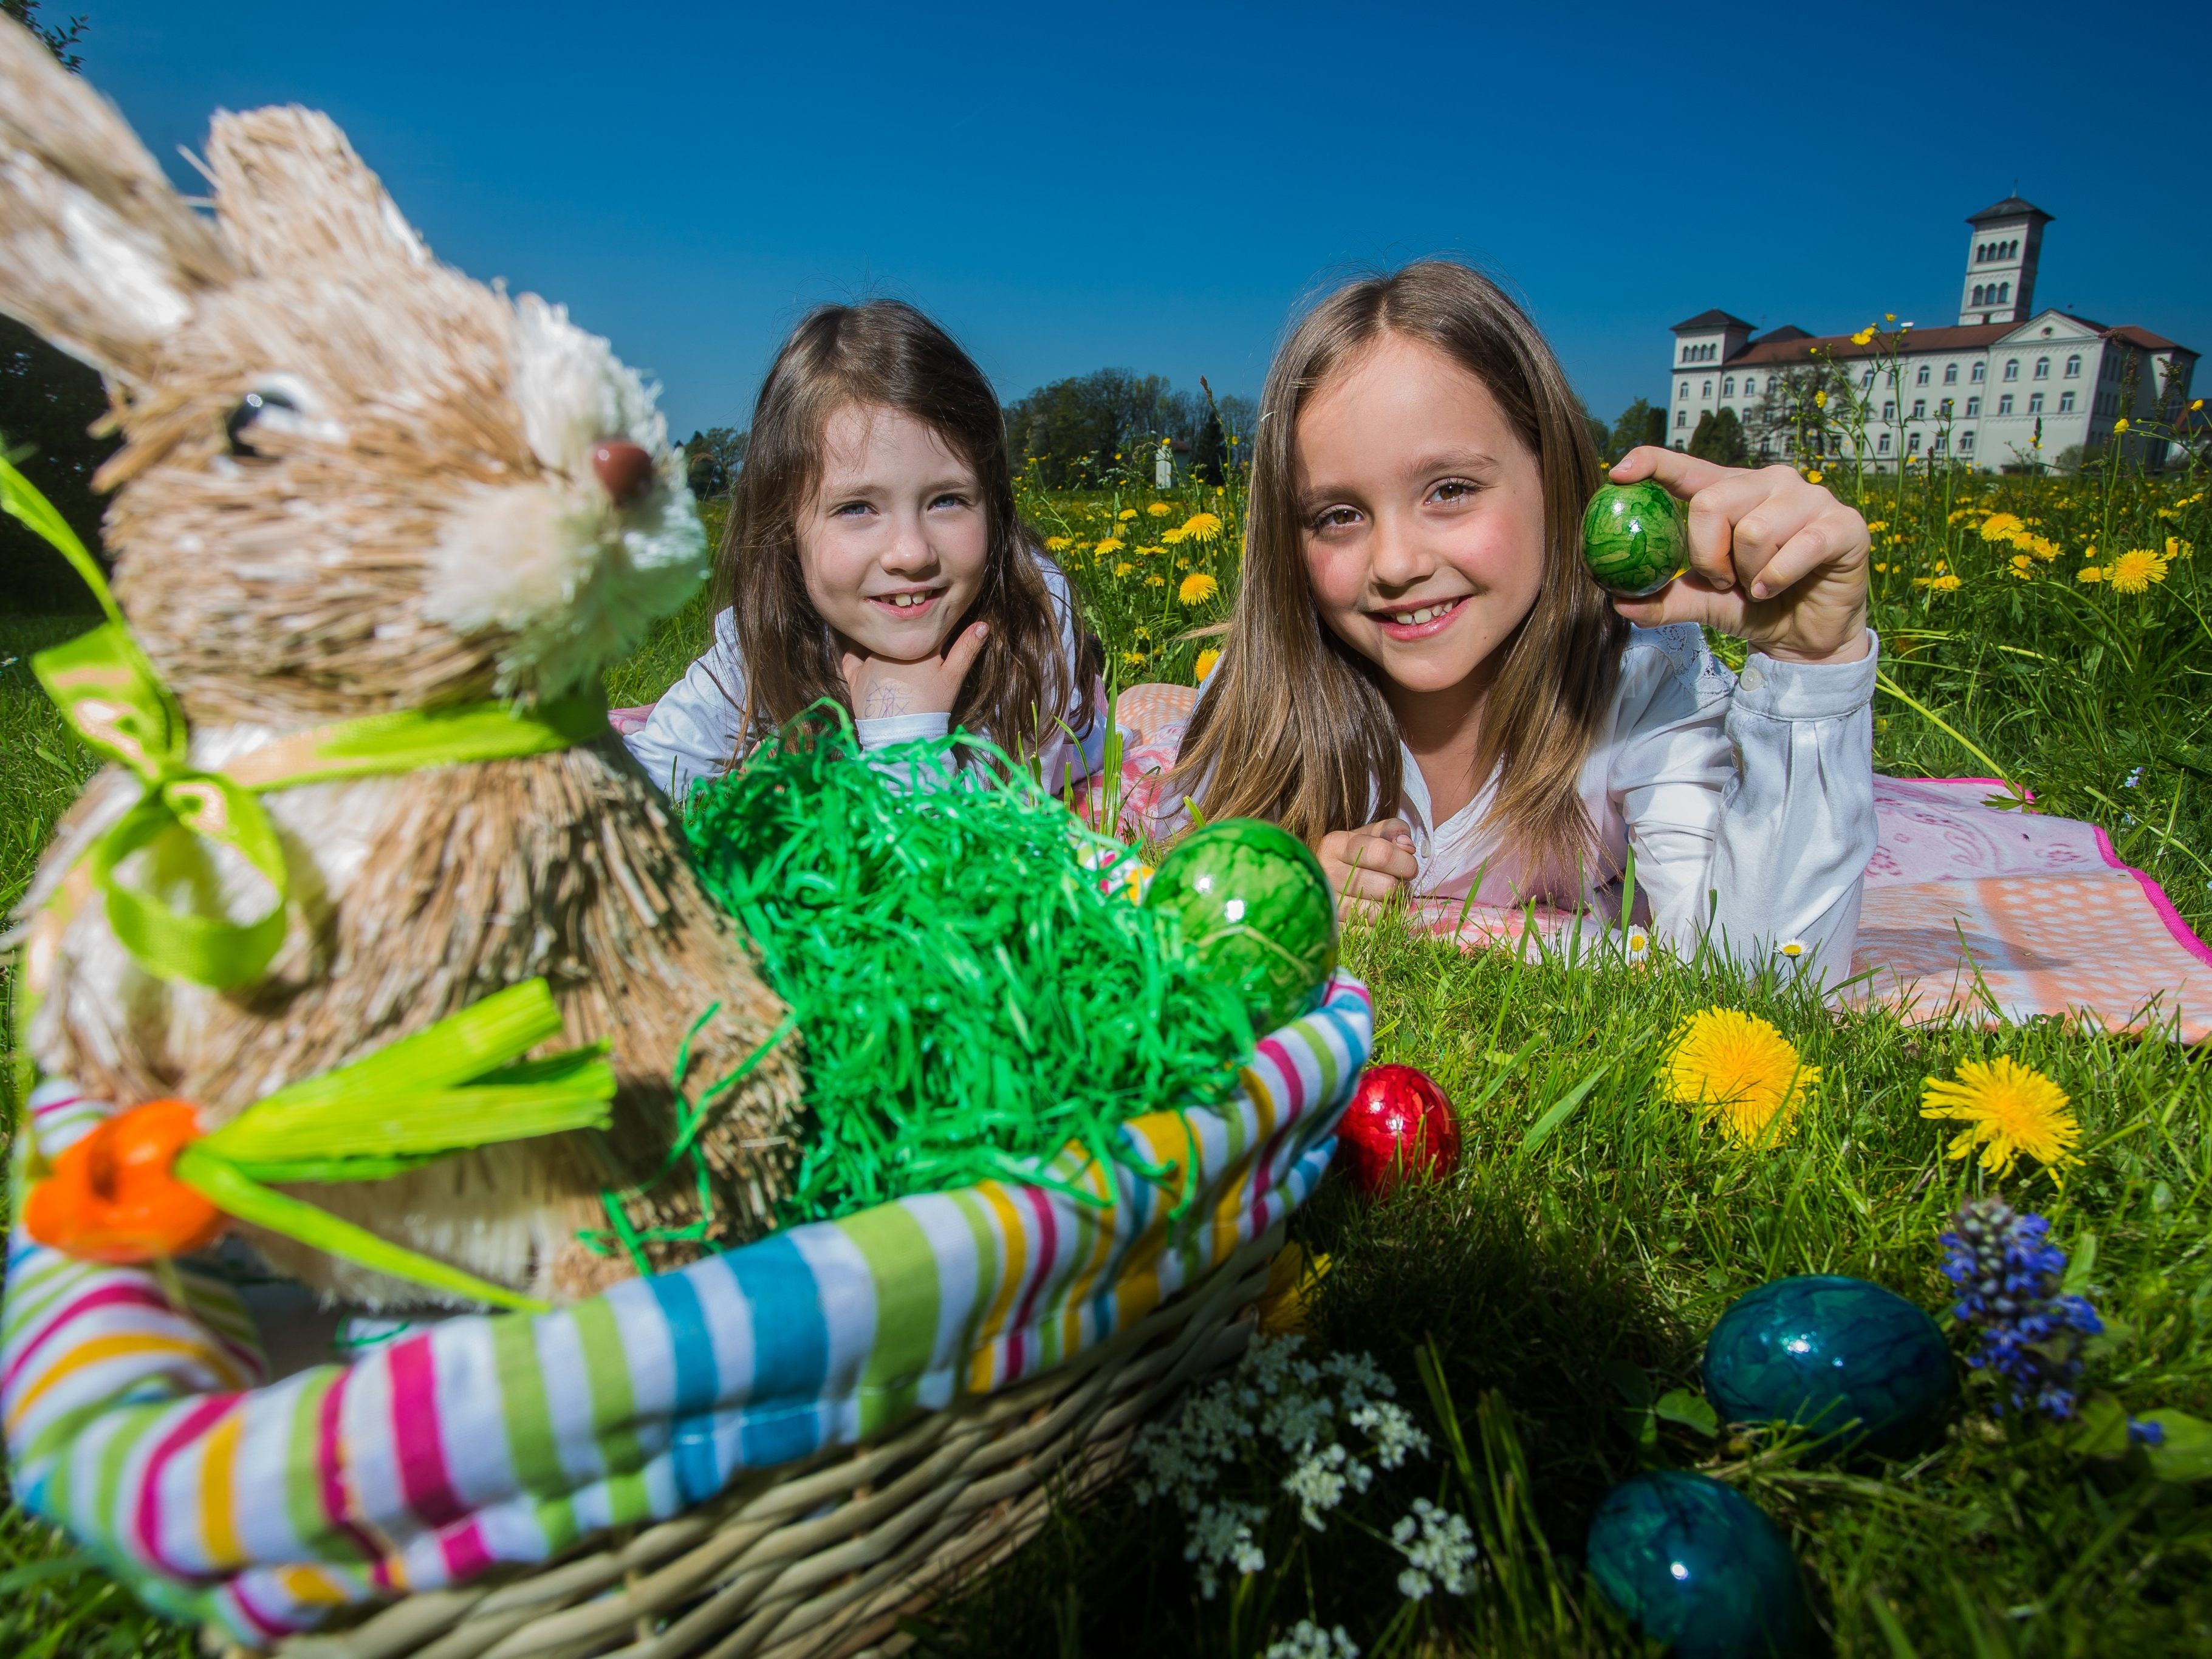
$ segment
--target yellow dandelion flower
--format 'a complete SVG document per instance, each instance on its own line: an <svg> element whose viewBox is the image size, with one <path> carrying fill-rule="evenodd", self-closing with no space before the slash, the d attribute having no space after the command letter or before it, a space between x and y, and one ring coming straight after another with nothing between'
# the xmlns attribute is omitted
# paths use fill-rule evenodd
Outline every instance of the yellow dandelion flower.
<svg viewBox="0 0 2212 1659"><path fill-rule="evenodd" d="M2204 398L2196 398L2190 404L2190 412L2197 412L2202 410L2204 405Z"/></svg>
<svg viewBox="0 0 2212 1659"><path fill-rule="evenodd" d="M1184 535L1205 542L1210 542L1218 538L1222 529L1222 520L1212 513L1201 512L1190 516L1181 527Z"/></svg>
<svg viewBox="0 0 2212 1659"><path fill-rule="evenodd" d="M1928 1079L1923 1090L1922 1117L1963 1121L1968 1126L1951 1141L1947 1156L1961 1161L1979 1146L1984 1171L1996 1176L2006 1175L2021 1153L2034 1158L2058 1178L2058 1171L2078 1160L2073 1150L2081 1133L2065 1093L2047 1076L2002 1056L1991 1062L1961 1061L1955 1079Z"/></svg>
<svg viewBox="0 0 2212 1659"><path fill-rule="evenodd" d="M1813 401L1816 408L1823 409L1826 407L1828 400L1827 394L1824 389L1815 392Z"/></svg>
<svg viewBox="0 0 2212 1659"><path fill-rule="evenodd" d="M2047 562L2058 558L2061 550L2056 542L2035 534L2014 538L2014 544L2039 560Z"/></svg>
<svg viewBox="0 0 2212 1659"><path fill-rule="evenodd" d="M2076 572L2076 581L2086 584L2095 584L2105 580L2105 571L2101 567L2088 563Z"/></svg>
<svg viewBox="0 0 2212 1659"><path fill-rule="evenodd" d="M1978 533L1984 541L1994 542L2008 540L2015 533L2026 528L2023 520L2011 513L2000 512L1992 514L1983 522Z"/></svg>
<svg viewBox="0 0 2212 1659"><path fill-rule="evenodd" d="M1161 539L1164 544L1170 545L1178 544L1186 538L1187 531L1180 527L1166 529L1161 535Z"/></svg>
<svg viewBox="0 0 2212 1659"><path fill-rule="evenodd" d="M1134 573L1137 568L1133 562L1125 561L1118 562L1115 567L1114 574L1116 578L1126 577Z"/></svg>
<svg viewBox="0 0 2212 1659"><path fill-rule="evenodd" d="M2124 417L2121 417L2115 422L2113 430L2116 435L2126 433L2130 428L2130 422Z"/></svg>
<svg viewBox="0 0 2212 1659"><path fill-rule="evenodd" d="M1877 520L1868 524L1866 527L1870 533L1876 533L1887 531L1889 527L1888 521Z"/></svg>
<svg viewBox="0 0 2212 1659"><path fill-rule="evenodd" d="M1220 650L1208 647L1199 653L1194 664L1194 678L1201 682L1212 672L1220 658Z"/></svg>
<svg viewBox="0 0 2212 1659"><path fill-rule="evenodd" d="M2167 556L2149 550L2136 549L2123 553L2112 561L2109 568L2109 581L2114 591L2125 593L2145 592L2153 583L2160 583L2165 580L2168 562Z"/></svg>
<svg viewBox="0 0 2212 1659"><path fill-rule="evenodd" d="M2165 542L2165 556L2169 560L2187 560L2193 556L2193 546L2189 541L2170 537Z"/></svg>
<svg viewBox="0 0 2212 1659"><path fill-rule="evenodd" d="M1769 1022L1742 1012L1716 1007L1691 1015L1677 1024L1670 1037L1661 1075L1669 1099L1692 1109L1704 1121L1719 1121L1732 1139L1742 1145L1771 1145L1785 1138L1818 1079L1820 1068L1803 1065L1796 1048Z"/></svg>
<svg viewBox="0 0 2212 1659"><path fill-rule="evenodd" d="M1140 544L1136 550L1139 556L1148 556L1162 553L1164 550L1160 544Z"/></svg>
<svg viewBox="0 0 2212 1659"><path fill-rule="evenodd" d="M1093 551L1101 557L1120 553L1123 550L1125 544L1120 538L1110 536L1097 542Z"/></svg>
<svg viewBox="0 0 2212 1659"><path fill-rule="evenodd" d="M1212 574L1203 572L1195 572L1183 579L1178 590L1178 600L1186 606L1196 606L1215 597L1219 592L1218 582Z"/></svg>
<svg viewBox="0 0 2212 1659"><path fill-rule="evenodd" d="M1962 585L1961 579L1957 574L1946 573L1930 577L1914 579L1914 585L1940 592L1948 592L1958 590Z"/></svg>
<svg viewBox="0 0 2212 1659"><path fill-rule="evenodd" d="M1824 474L1820 469L1814 469L1808 471L1806 475L1808 483L1818 484L1823 481Z"/></svg>
<svg viewBox="0 0 2212 1659"><path fill-rule="evenodd" d="M1056 536L1047 538L1045 545L1048 551L1055 552L1066 551L1073 544L1071 538L1064 536Z"/></svg>
<svg viewBox="0 0 2212 1659"><path fill-rule="evenodd" d="M2022 580L2032 577L2033 561L2028 554L2021 553L2014 556L2008 562L2011 573Z"/></svg>
<svg viewBox="0 0 2212 1659"><path fill-rule="evenodd" d="M1122 660L1125 665L1131 667L1141 667L1145 665L1146 659L1142 653L1133 651L1126 651L1123 654Z"/></svg>
<svg viewBox="0 0 2212 1659"><path fill-rule="evenodd" d="M1138 515L1136 510L1133 508L1124 508L1116 514L1117 521L1125 523L1133 520Z"/></svg>
<svg viewBox="0 0 2212 1659"><path fill-rule="evenodd" d="M1154 501L1147 507L1146 511L1152 517L1164 517L1172 512L1173 508L1168 502Z"/></svg>
<svg viewBox="0 0 2212 1659"><path fill-rule="evenodd" d="M1875 325L1871 325L1850 337L1853 344L1863 346L1871 342L1876 331Z"/></svg>
<svg viewBox="0 0 2212 1659"><path fill-rule="evenodd" d="M1164 577L1155 574L1146 577L1145 584L1147 587L1163 587L1166 586L1166 580Z"/></svg>

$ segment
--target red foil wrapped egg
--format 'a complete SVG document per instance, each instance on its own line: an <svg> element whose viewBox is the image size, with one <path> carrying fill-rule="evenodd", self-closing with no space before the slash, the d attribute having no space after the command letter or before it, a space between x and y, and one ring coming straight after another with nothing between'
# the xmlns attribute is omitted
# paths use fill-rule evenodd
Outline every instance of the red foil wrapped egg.
<svg viewBox="0 0 2212 1659"><path fill-rule="evenodd" d="M1449 1101L1441 1088L1422 1071L1407 1065L1389 1064L1371 1067L1363 1074L1340 1124L1335 1160L1359 1190L1373 1197L1393 1190L1403 1179L1428 1180L1450 1173L1458 1166L1462 1152L1462 1137Z"/></svg>

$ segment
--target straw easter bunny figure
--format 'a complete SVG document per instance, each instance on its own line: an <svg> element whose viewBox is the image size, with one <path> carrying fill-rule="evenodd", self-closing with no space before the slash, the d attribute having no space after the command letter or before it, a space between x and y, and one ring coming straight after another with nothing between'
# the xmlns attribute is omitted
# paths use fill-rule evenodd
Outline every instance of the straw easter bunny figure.
<svg viewBox="0 0 2212 1659"><path fill-rule="evenodd" d="M295 107L216 116L205 154L211 217L177 194L118 114L13 23L0 22L0 307L106 375L124 446L101 472L116 595L131 630L189 720L191 766L235 773L289 736L335 720L506 700L526 708L596 690L599 673L692 592L702 574L703 538L678 456L640 379L554 306L495 291L436 263L331 120ZM549 980L565 1025L559 1048L608 1041L618 1082L611 1129L481 1147L380 1182L295 1189L338 1217L502 1286L561 1302L634 1273L628 1252L586 1247L579 1233L610 1225L603 1194L633 1192L625 1213L636 1229L699 1219L689 1176L652 1187L678 1133L672 1069L690 1032L690 1078L712 1083L754 1061L700 1136L725 1239L763 1231L797 1153L798 1048L780 1001L761 983L749 945L695 883L658 794L608 732L555 751L265 791L292 894L283 943L252 983L227 990L153 972L117 938L82 856L140 798L140 780L117 766L96 776L59 829L25 908L28 1048L40 1070L118 1104L179 1097L213 1128L280 1085L316 1076L521 980ZM118 868L174 904L246 916L266 895L250 868L219 848L171 836ZM270 1262L332 1297L373 1308L438 1303L437 1294L248 1229Z"/></svg>

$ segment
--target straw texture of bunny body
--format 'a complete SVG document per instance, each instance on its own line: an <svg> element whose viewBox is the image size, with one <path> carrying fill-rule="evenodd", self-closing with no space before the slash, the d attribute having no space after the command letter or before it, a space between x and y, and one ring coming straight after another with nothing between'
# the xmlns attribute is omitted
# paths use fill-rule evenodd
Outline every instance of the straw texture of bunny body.
<svg viewBox="0 0 2212 1659"><path fill-rule="evenodd" d="M556 307L494 291L435 263L334 125L297 108L218 116L206 152L212 217L178 197L118 116L13 24L0 24L0 306L105 374L125 443L99 481L116 491L105 526L123 612L191 726L191 766L247 776L299 732L333 721L510 699L528 707L584 691L702 579L704 537L661 419L640 380ZM784 1021L742 938L697 888L659 797L611 734L556 752L267 790L260 797L282 842L293 898L285 940L258 982L230 992L151 972L117 939L81 855L142 793L139 780L115 768L96 779L60 829L25 908L29 1049L40 1068L118 1103L180 1096L213 1127L277 1086L326 1071L510 984L544 975L564 1015L563 1046L607 1041L621 1085L611 1132L513 1143L456 1156L383 1182L300 1189L324 1208L488 1279L550 1299L573 1299L635 1270L627 1253L588 1249L578 1234L609 1224L604 1198L663 1175L678 1127L672 1073L689 1039L690 1094L738 1070ZM797 1151L798 1042L789 1034L717 1102L700 1143L714 1179L714 1227L726 1239L763 1231ZM251 916L268 892L245 862L181 836L132 854L127 873L180 908ZM375 1307L435 1301L434 1295L264 1236L271 1262L336 1297ZM695 1185L682 1170L627 1201L633 1226L681 1226L698 1218ZM694 1247L654 1246L656 1266Z"/></svg>

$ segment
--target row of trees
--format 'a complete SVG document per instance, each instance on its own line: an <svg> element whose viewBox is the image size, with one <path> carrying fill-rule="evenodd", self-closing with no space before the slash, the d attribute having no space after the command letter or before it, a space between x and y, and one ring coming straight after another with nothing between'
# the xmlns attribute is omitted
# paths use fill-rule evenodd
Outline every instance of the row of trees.
<svg viewBox="0 0 2212 1659"><path fill-rule="evenodd" d="M1201 376L1200 393L1175 390L1164 377L1115 368L1103 368L1038 387L1008 408L1006 416L1011 458L1018 469L1033 465L1048 486L1074 487L1101 483L1121 471L1151 477L1160 442L1168 442L1177 474L1218 483L1242 459L1236 450L1249 442L1256 424L1256 409L1249 399L1233 395L1216 397Z"/></svg>

